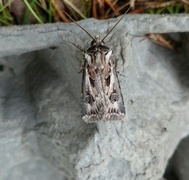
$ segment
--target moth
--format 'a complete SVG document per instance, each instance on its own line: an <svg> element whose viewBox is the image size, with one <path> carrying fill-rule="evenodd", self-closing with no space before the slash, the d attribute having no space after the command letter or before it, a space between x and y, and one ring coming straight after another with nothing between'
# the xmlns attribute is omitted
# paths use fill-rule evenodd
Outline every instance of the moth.
<svg viewBox="0 0 189 180"><path fill-rule="evenodd" d="M119 23L123 17L122 17L105 36L104 38L100 39L99 36L94 36L94 37L75 21L74 22L89 35L92 39L91 45L87 49L84 55L84 62L82 70L83 72L82 80L81 101L81 115L83 120L88 123L98 122L99 120L108 121L121 120L125 115L125 108L121 91L119 81L117 76L116 67L116 63L114 58L112 49L105 45L104 40L115 27Z"/></svg>
<svg viewBox="0 0 189 180"><path fill-rule="evenodd" d="M91 46L87 49L84 55L84 62L82 82L81 105L81 114L82 118L85 122L90 123L95 122L101 120L107 121L108 120L116 120L123 119L125 113L125 109L122 95L119 83L117 76L115 59L114 59L112 51L108 46L105 46L104 41L100 40L99 36L95 36L92 42L91 41Z"/></svg>

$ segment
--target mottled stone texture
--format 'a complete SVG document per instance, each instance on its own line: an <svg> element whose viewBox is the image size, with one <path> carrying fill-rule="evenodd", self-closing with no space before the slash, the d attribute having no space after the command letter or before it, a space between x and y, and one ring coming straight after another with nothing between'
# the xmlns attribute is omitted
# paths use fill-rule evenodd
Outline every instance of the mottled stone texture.
<svg viewBox="0 0 189 180"><path fill-rule="evenodd" d="M80 117L80 101L81 83L80 62L82 58L82 52L89 46L91 39L81 29L74 24L56 24L29 26L0 28L0 143L0 180L34 180L91 179L102 180L106 179L125 180L157 180L163 176L168 161L181 139L188 135L189 129L189 80L189 70L187 33L189 29L189 17L185 15L175 16L161 16L142 15L138 16L126 16L108 37L105 41L106 45L113 48L119 71L119 78L127 113L125 119L120 122L100 122L96 124L85 124ZM173 38L186 39L180 52L175 52L155 44L143 38L145 33L172 33ZM78 22L93 35L98 34L103 37L118 19L113 19L105 21L90 20ZM134 37L129 34L139 35L142 37ZM58 47L52 49L49 47Z"/></svg>

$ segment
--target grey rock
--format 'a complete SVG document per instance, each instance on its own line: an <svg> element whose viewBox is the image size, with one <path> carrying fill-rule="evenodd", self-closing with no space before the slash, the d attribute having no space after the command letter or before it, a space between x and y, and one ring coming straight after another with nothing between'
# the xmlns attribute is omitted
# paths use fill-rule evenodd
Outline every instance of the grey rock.
<svg viewBox="0 0 189 180"><path fill-rule="evenodd" d="M0 63L4 68L0 74L0 116L0 161L2 165L0 172L0 179L4 180L21 179L32 180L37 179L46 180L73 179L102 179L157 180L162 177L168 161L180 140L189 133L188 118L189 98L188 85L188 42L186 42L179 53L170 50L159 46L143 38L145 33L175 33L174 37L180 36L180 32L189 32L189 19L188 15L168 16L134 15L136 16L126 16L123 20L107 38L106 45L113 47L118 66L120 83L127 113L125 119L119 122L100 122L96 124L85 124L80 117L80 101L81 83L80 62L82 58L82 51L87 48L91 40L88 35L74 24L63 24L65 23L15 27L0 28ZM102 38L119 19L113 19L105 21L89 20L79 22L85 28L93 35L99 34ZM130 34L143 36L134 38ZM56 45L55 51L49 48ZM189 35L185 33L181 35Z"/></svg>

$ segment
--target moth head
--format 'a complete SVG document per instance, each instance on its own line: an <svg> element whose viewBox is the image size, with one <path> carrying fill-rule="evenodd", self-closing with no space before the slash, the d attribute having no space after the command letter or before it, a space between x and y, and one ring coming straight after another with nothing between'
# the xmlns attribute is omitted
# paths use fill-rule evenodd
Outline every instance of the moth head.
<svg viewBox="0 0 189 180"><path fill-rule="evenodd" d="M104 41L101 40L99 36L100 35L96 35L95 37L94 35L94 38L92 42L91 41L91 46L98 45L96 46L100 45L104 45Z"/></svg>

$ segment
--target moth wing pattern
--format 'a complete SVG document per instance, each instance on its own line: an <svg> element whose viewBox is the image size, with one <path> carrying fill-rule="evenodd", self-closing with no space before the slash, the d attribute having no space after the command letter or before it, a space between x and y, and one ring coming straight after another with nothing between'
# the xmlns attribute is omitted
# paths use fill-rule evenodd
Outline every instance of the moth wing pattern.
<svg viewBox="0 0 189 180"><path fill-rule="evenodd" d="M106 121L119 120L123 119L125 113L125 109L122 95L116 71L116 66L115 61L112 54L112 50L103 44L100 40L96 40L96 44L95 44L88 48L88 49L84 55L84 63L82 83L81 106L81 115L83 120L88 123L96 122L100 120Z"/></svg>

